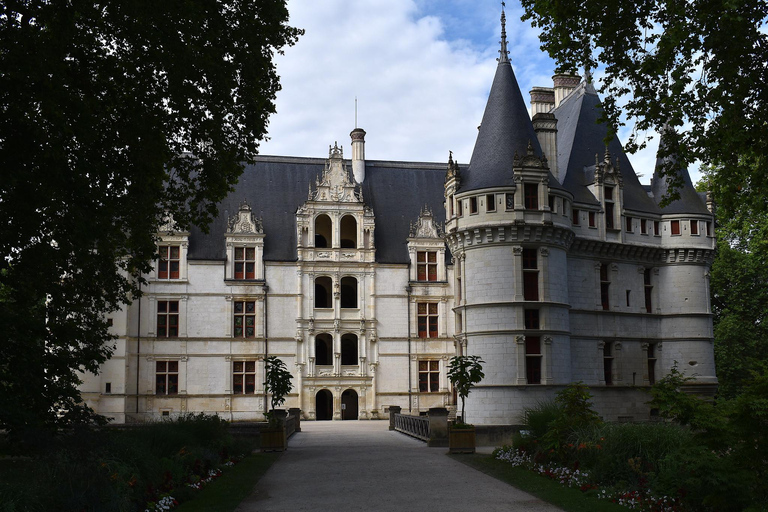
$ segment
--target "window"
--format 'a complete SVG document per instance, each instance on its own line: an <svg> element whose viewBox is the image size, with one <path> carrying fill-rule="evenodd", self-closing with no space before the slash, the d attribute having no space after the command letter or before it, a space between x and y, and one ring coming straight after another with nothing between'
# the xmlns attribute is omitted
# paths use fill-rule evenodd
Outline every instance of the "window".
<svg viewBox="0 0 768 512"><path fill-rule="evenodd" d="M524 325L525 329L539 329L539 309L524 309Z"/></svg>
<svg viewBox="0 0 768 512"><path fill-rule="evenodd" d="M315 284L315 308L332 308L332 281L330 277L326 276L316 277Z"/></svg>
<svg viewBox="0 0 768 512"><path fill-rule="evenodd" d="M474 214L478 213L478 210L477 197L471 197L470 200L470 214Z"/></svg>
<svg viewBox="0 0 768 512"><path fill-rule="evenodd" d="M420 338L438 338L438 303L418 303L417 306L418 328L418 334Z"/></svg>
<svg viewBox="0 0 768 512"><path fill-rule="evenodd" d="M572 208L572 224L575 225L579 225L580 223L580 212L579 210L574 208L573 210Z"/></svg>
<svg viewBox="0 0 768 512"><path fill-rule="evenodd" d="M233 394L255 394L256 366L255 361L235 361L233 364Z"/></svg>
<svg viewBox="0 0 768 512"><path fill-rule="evenodd" d="M332 241L332 222L329 216L321 213L315 220L315 248L327 248L331 247Z"/></svg>
<svg viewBox="0 0 768 512"><path fill-rule="evenodd" d="M660 236L660 222L658 221L654 221L654 235L656 236Z"/></svg>
<svg viewBox="0 0 768 512"><path fill-rule="evenodd" d="M458 200L457 203L457 213L458 217L462 217L463 215L463 200Z"/></svg>
<svg viewBox="0 0 768 512"><path fill-rule="evenodd" d="M176 245L169 246L159 246L158 279L179 279L180 261L180 247Z"/></svg>
<svg viewBox="0 0 768 512"><path fill-rule="evenodd" d="M691 235L697 235L699 234L698 225L699 224L698 220L690 220L690 229Z"/></svg>
<svg viewBox="0 0 768 512"><path fill-rule="evenodd" d="M589 227L596 227L595 214L595 212L591 211L590 211L588 215Z"/></svg>
<svg viewBox="0 0 768 512"><path fill-rule="evenodd" d="M111 386L111 382L107 382L106 384L105 382L105 394L111 394L112 387Z"/></svg>
<svg viewBox="0 0 768 512"><path fill-rule="evenodd" d="M614 212L613 191L613 187L605 187L605 211L606 229L614 229Z"/></svg>
<svg viewBox="0 0 768 512"><path fill-rule="evenodd" d="M645 219L641 219L640 222L641 234L647 234L647 220Z"/></svg>
<svg viewBox="0 0 768 512"><path fill-rule="evenodd" d="M417 251L417 281L437 281L437 252L433 251Z"/></svg>
<svg viewBox="0 0 768 512"><path fill-rule="evenodd" d="M536 249L523 249L522 260L523 258L523 292L524 300L539 301L538 278L537 256Z"/></svg>
<svg viewBox="0 0 768 512"><path fill-rule="evenodd" d="M178 337L179 315L179 301L157 301L157 337Z"/></svg>
<svg viewBox="0 0 768 512"><path fill-rule="evenodd" d="M674 235L680 235L680 221L678 220L674 220L670 222L671 230L671 234Z"/></svg>
<svg viewBox="0 0 768 512"><path fill-rule="evenodd" d="M495 200L495 195L493 194L489 194L487 195L486 196L486 211L489 212L494 212L496 211Z"/></svg>
<svg viewBox="0 0 768 512"><path fill-rule="evenodd" d="M529 209L538 210L538 184L524 184L524 205L525 209Z"/></svg>
<svg viewBox="0 0 768 512"><path fill-rule="evenodd" d="M710 222L706 222L706 236L712 236L712 223Z"/></svg>
<svg viewBox="0 0 768 512"><path fill-rule="evenodd" d="M604 344L603 351L604 381L606 385L613 385L613 367L612 342L605 342Z"/></svg>
<svg viewBox="0 0 768 512"><path fill-rule="evenodd" d="M178 361L156 361L156 395L174 395L178 394Z"/></svg>
<svg viewBox="0 0 768 512"><path fill-rule="evenodd" d="M629 309L630 305L630 302L631 290L626 290L626 305Z"/></svg>
<svg viewBox="0 0 768 512"><path fill-rule="evenodd" d="M346 276L341 279L340 287L341 291L340 304L340 308L351 308L353 309L358 307L357 279L350 276Z"/></svg>
<svg viewBox="0 0 768 512"><path fill-rule="evenodd" d="M602 310L610 310L609 290L610 284L608 269L608 264L601 264L600 269L600 282L601 298Z"/></svg>
<svg viewBox="0 0 768 512"><path fill-rule="evenodd" d="M448 200L449 210L449 218L452 218L454 214L454 197L455 196L451 195Z"/></svg>
<svg viewBox="0 0 768 512"><path fill-rule="evenodd" d="M354 216L350 215L346 215L341 219L340 226L340 248L357 248L357 222Z"/></svg>
<svg viewBox="0 0 768 512"><path fill-rule="evenodd" d="M356 335L351 333L348 333L341 336L341 365L358 365L358 339Z"/></svg>
<svg viewBox="0 0 768 512"><path fill-rule="evenodd" d="M255 301L234 301L234 338L251 338L255 337Z"/></svg>
<svg viewBox="0 0 768 512"><path fill-rule="evenodd" d="M506 193L508 194L505 194L505 200L506 210L513 210L514 208L514 194L510 193Z"/></svg>
<svg viewBox="0 0 768 512"><path fill-rule="evenodd" d="M652 291L653 287L651 283L651 269L644 269L644 283L645 303L646 313L652 313Z"/></svg>
<svg viewBox="0 0 768 512"><path fill-rule="evenodd" d="M555 213L555 197L551 195L549 195L548 198L548 202L550 210L553 213Z"/></svg>
<svg viewBox="0 0 768 512"><path fill-rule="evenodd" d="M419 392L439 392L439 361L433 361L419 361Z"/></svg>
<svg viewBox="0 0 768 512"><path fill-rule="evenodd" d="M526 374L527 384L541 384L541 359L542 361L540 336L526 336L525 341L525 347L526 353L525 357L526 369Z"/></svg>
<svg viewBox="0 0 768 512"><path fill-rule="evenodd" d="M655 348L655 344L649 344L647 351L648 376L648 380L651 385L655 384L655 369L656 361Z"/></svg>
<svg viewBox="0 0 768 512"><path fill-rule="evenodd" d="M323 333L316 336L315 345L315 349L316 365L321 366L332 365L332 350L333 340L330 334Z"/></svg>
<svg viewBox="0 0 768 512"><path fill-rule="evenodd" d="M234 250L234 278L239 280L246 279L255 279L255 248L245 248L241 247Z"/></svg>
<svg viewBox="0 0 768 512"><path fill-rule="evenodd" d="M626 217L625 218L625 231L629 233L633 233L633 218L628 216Z"/></svg>

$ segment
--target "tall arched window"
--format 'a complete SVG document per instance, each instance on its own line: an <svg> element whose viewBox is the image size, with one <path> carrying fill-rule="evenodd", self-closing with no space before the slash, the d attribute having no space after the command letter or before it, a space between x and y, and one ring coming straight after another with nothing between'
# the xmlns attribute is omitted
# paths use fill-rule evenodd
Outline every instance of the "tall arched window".
<svg viewBox="0 0 768 512"><path fill-rule="evenodd" d="M321 213L315 220L315 248L327 248L331 247L333 238L332 235L332 220L326 215Z"/></svg>
<svg viewBox="0 0 768 512"><path fill-rule="evenodd" d="M315 341L315 355L316 359L315 364L320 366L333 364L332 361L332 347L333 341L331 335L326 333L317 334Z"/></svg>
<svg viewBox="0 0 768 512"><path fill-rule="evenodd" d="M355 217L351 215L347 215L342 217L340 225L341 244L341 248L357 248L357 223Z"/></svg>
<svg viewBox="0 0 768 512"><path fill-rule="evenodd" d="M357 280L356 278L347 276L341 279L341 296L340 300L341 304L341 308L358 308Z"/></svg>
<svg viewBox="0 0 768 512"><path fill-rule="evenodd" d="M326 276L322 276L315 279L315 308L332 308L332 281L330 277Z"/></svg>
<svg viewBox="0 0 768 512"><path fill-rule="evenodd" d="M356 335L351 333L348 333L341 336L341 365L354 365L358 364L358 339Z"/></svg>

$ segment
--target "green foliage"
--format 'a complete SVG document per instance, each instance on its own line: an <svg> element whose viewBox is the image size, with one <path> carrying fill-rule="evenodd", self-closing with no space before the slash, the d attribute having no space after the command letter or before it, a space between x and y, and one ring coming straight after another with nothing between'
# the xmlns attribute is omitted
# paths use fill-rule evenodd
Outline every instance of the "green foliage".
<svg viewBox="0 0 768 512"><path fill-rule="evenodd" d="M284 403L287 395L293 389L292 376L285 364L282 360L275 356L270 356L265 359L265 392L271 394L271 409L278 407Z"/></svg>
<svg viewBox="0 0 768 512"><path fill-rule="evenodd" d="M536 439L541 439L546 433L552 423L562 415L562 409L559 403L553 400L539 401L534 407L524 409L524 423L530 436Z"/></svg>
<svg viewBox="0 0 768 512"><path fill-rule="evenodd" d="M548 424L546 432L540 437L541 449L553 451L561 456L567 447L568 439L574 430L600 424L601 420L599 416L591 407L590 400L592 396L589 392L588 387L580 381L569 385L564 389L556 394L555 402L559 407L559 414Z"/></svg>
<svg viewBox="0 0 768 512"><path fill-rule="evenodd" d="M156 252L155 237L168 214L182 230L194 224L204 228L217 212L216 203L226 196L247 162L254 160L280 85L272 59L275 53L295 42L301 31L287 26L288 12L284 0L237 2L191 0L184 2L55 2L32 0L4 3L0 20L0 168L4 169L0 189L0 337L0 428L15 432L89 420L91 413L80 401L77 371L95 372L113 350L113 340L104 317L138 295L141 282L131 277L149 271Z"/></svg>
<svg viewBox="0 0 768 512"><path fill-rule="evenodd" d="M104 429L78 428L65 435L54 438L20 469L21 477L11 479L3 472L7 469L0 464L0 502L4 503L6 510L38 510L42 511L75 510L123 511L144 510L146 501L154 501L172 490L174 498L180 500L192 495L186 485L206 476L209 470L217 467L232 455L247 453L253 449L253 442L236 442L228 432L227 423L216 416L189 414L173 420L117 429L110 428Z"/></svg>
<svg viewBox="0 0 768 512"><path fill-rule="evenodd" d="M482 370L482 366L484 361L475 355L472 356L453 356L449 362L448 377L454 388L462 401L461 416L463 422L465 419L465 399L469 394L473 386L480 382L485 376Z"/></svg>
<svg viewBox="0 0 768 512"><path fill-rule="evenodd" d="M651 128L660 131L665 124L680 133L676 159L684 168L696 160L719 166L714 178L724 192L721 207L728 211L745 202L764 212L768 209L764 199L768 192L765 173L768 151L768 90L764 85L768 78L768 35L764 30L768 14L764 0L715 0L703 2L648 0L596 0L588 2L559 2L548 0L522 0L526 18L542 29L541 44L557 62L561 71L572 71L585 65L595 69L598 63L604 64L600 77L604 111L610 126L620 126L622 113L636 124L626 148L633 151L644 145L644 133Z"/></svg>

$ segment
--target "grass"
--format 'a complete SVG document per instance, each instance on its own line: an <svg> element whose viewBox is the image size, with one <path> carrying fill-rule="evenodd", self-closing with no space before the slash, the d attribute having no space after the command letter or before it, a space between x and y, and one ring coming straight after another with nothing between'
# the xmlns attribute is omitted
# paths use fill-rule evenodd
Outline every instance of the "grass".
<svg viewBox="0 0 768 512"><path fill-rule="evenodd" d="M226 471L217 479L197 493L193 499L182 504L174 510L181 512L227 512L234 511L241 502L252 493L254 486L267 470L279 457L281 453L254 453Z"/></svg>
<svg viewBox="0 0 768 512"><path fill-rule="evenodd" d="M519 467L515 467L508 463L494 459L491 455L483 454L475 454L471 455L453 455L452 458L499 480L531 494L568 512L626 512L626 508L605 500L601 500L596 497L595 491L583 492L577 489L566 487L548 478Z"/></svg>

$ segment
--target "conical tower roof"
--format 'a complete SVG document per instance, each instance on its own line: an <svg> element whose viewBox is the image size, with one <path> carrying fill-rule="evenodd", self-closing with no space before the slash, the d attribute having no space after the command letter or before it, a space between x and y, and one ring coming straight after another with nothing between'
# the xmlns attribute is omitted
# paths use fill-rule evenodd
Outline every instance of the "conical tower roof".
<svg viewBox="0 0 768 512"><path fill-rule="evenodd" d="M654 201L659 204L669 191L671 181L676 181L674 177L661 175L662 170L666 167L672 169L676 176L682 184L677 190L679 197L661 210L666 214L678 214L683 213L706 214L710 213L705 203L694 188L688 171L678 163L676 152L676 135L672 129L665 126L662 131L651 187Z"/></svg>
<svg viewBox="0 0 768 512"><path fill-rule="evenodd" d="M535 155L541 158L542 152L508 56L505 26L505 16L502 11L502 35L499 61L469 166L463 174L460 190L464 191L501 186L513 185L512 172L514 156L516 151L520 157L526 155L529 142L533 145ZM552 179L554 186L559 186L556 180Z"/></svg>

